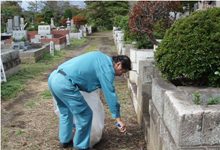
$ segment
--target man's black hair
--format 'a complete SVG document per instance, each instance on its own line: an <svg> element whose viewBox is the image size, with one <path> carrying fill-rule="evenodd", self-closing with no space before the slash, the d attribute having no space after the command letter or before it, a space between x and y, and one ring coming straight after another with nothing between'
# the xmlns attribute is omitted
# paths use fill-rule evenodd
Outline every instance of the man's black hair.
<svg viewBox="0 0 220 150"><path fill-rule="evenodd" d="M114 63L121 62L122 64L122 68L126 70L131 70L131 61L129 57L125 55L118 55L116 56L112 56L112 59Z"/></svg>

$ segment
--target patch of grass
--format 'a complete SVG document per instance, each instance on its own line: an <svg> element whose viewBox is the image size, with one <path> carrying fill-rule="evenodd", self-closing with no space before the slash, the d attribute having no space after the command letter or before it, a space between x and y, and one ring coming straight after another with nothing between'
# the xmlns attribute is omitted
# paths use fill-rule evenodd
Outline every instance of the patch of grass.
<svg viewBox="0 0 220 150"><path fill-rule="evenodd" d="M42 91L41 95L43 99L51 99L52 97L52 96L49 90L47 90L43 92Z"/></svg>
<svg viewBox="0 0 220 150"><path fill-rule="evenodd" d="M45 54L43 58L44 59L42 59L36 63L32 64L21 64L21 68L19 72L16 74L8 78L7 77L7 82L2 83L1 86L1 96L2 100L8 100L15 96L25 88L25 83L30 79L32 79L39 75L43 72L51 68L64 58L65 53L64 51L60 51L55 53L55 56L51 56L50 54Z"/></svg>
<svg viewBox="0 0 220 150"><path fill-rule="evenodd" d="M86 38L83 38L79 39L73 39L70 43L72 48L73 47L74 48L75 47L79 47L84 45L87 41L87 39Z"/></svg>
<svg viewBox="0 0 220 150"><path fill-rule="evenodd" d="M31 100L27 101L24 105L25 107L30 108L34 108L37 104L36 100Z"/></svg>
<svg viewBox="0 0 220 150"><path fill-rule="evenodd" d="M84 51L89 52L96 50L98 50L98 49L97 45L92 45L90 46Z"/></svg>
<svg viewBox="0 0 220 150"><path fill-rule="evenodd" d="M206 105L213 105L220 104L220 97L211 97L207 100L204 101L208 104ZM200 105L202 100L201 98L201 94L198 92L196 92L192 94L193 96L193 101L196 105Z"/></svg>
<svg viewBox="0 0 220 150"><path fill-rule="evenodd" d="M211 105L220 104L220 97L212 97L208 99L208 105Z"/></svg>
<svg viewBox="0 0 220 150"><path fill-rule="evenodd" d="M193 96L193 102L197 105L199 105L201 102L201 96L199 92L196 92L192 94Z"/></svg>
<svg viewBox="0 0 220 150"><path fill-rule="evenodd" d="M18 136L23 135L21 134L26 133L20 129L19 129L15 131L15 135Z"/></svg>

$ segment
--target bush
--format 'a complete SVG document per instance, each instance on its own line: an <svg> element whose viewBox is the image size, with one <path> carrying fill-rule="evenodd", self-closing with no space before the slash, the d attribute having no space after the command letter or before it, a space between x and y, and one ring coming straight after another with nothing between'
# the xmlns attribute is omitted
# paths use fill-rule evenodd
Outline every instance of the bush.
<svg viewBox="0 0 220 150"><path fill-rule="evenodd" d="M134 41L136 42L135 47L139 49L152 48L153 46L148 38L146 34L145 35L138 33L134 33L130 31L128 23L129 18L128 14L127 16L119 16L121 15L114 17L114 23L113 21L114 26L119 27L120 27L120 28L124 33L124 39L126 43L132 43L130 42Z"/></svg>
<svg viewBox="0 0 220 150"><path fill-rule="evenodd" d="M178 85L184 85L207 86L220 87L220 75L215 72L220 72L220 7L196 12L185 18L181 19L174 23L172 27L167 31L164 37L155 54L156 65L161 71L163 76L174 83Z"/></svg>
<svg viewBox="0 0 220 150"><path fill-rule="evenodd" d="M135 46L137 49L153 49L153 45L145 33L143 36L143 34L137 33L133 33L131 37L136 43Z"/></svg>

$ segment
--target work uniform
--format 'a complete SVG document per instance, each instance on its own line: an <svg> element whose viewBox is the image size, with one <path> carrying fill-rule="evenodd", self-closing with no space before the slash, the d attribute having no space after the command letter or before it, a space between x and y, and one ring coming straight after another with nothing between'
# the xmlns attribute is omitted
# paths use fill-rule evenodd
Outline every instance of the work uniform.
<svg viewBox="0 0 220 150"><path fill-rule="evenodd" d="M52 94L55 98L60 112L59 131L59 138L61 143L68 143L72 139L73 117L76 119L75 125L76 129L74 140L74 147L80 149L84 149L89 147L90 139L90 135L92 120L92 111L84 99L80 92L81 91L91 92L97 89L97 88L101 88L104 94L107 103L114 119L120 117L120 107L117 96L115 92L114 82L115 76L114 66L112 58L99 51L93 51L95 52L90 52L71 59L65 62L59 66L57 70L53 71L50 76L48 82L50 90Z"/></svg>

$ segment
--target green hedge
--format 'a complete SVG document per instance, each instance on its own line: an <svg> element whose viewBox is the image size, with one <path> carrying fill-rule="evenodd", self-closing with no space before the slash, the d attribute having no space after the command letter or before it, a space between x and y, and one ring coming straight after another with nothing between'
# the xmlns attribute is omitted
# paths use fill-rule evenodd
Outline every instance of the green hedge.
<svg viewBox="0 0 220 150"><path fill-rule="evenodd" d="M204 10L195 12L188 16L175 22L171 28L167 31L164 37L155 54L156 65L162 73L164 77L173 82L182 85L208 86L220 87L220 28L220 8L211 8L213 9Z"/></svg>

